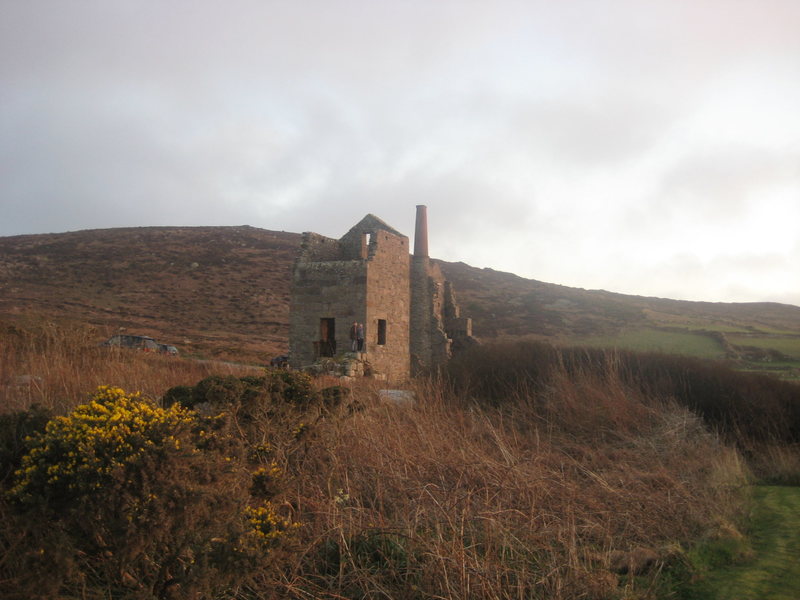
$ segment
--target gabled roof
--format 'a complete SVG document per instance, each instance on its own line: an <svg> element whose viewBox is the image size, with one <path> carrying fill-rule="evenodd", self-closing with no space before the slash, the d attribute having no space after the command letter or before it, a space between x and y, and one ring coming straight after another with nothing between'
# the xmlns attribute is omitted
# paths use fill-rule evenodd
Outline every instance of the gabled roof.
<svg viewBox="0 0 800 600"><path fill-rule="evenodd" d="M383 230L400 237L406 237L373 214L367 214L364 218L351 228L341 239L347 238L352 234L357 234L373 232L377 230Z"/></svg>

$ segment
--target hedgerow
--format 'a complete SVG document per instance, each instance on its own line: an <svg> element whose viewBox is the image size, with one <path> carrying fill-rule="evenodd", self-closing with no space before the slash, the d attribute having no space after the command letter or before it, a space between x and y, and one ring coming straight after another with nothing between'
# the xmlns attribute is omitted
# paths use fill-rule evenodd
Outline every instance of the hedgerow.
<svg viewBox="0 0 800 600"><path fill-rule="evenodd" d="M626 385L652 398L671 399L702 417L706 423L746 451L753 444L775 441L784 444L800 444L800 385L764 375L737 371L720 362L674 355L591 348L556 348L545 343L521 342L517 343L501 343L473 348L455 357L446 367L445 377L459 394L496 406L511 402L521 394L542 394L551 386L554 375L563 372L573 379L586 375L607 381L610 374L618 378Z"/></svg>

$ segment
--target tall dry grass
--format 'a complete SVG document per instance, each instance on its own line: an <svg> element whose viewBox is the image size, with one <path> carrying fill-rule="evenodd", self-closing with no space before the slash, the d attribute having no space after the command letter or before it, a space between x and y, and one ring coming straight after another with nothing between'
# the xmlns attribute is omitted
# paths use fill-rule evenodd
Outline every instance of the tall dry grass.
<svg viewBox="0 0 800 600"><path fill-rule="evenodd" d="M20 410L38 404L56 413L66 412L83 401L100 385L112 385L139 392L151 398L158 398L172 386L193 384L212 373L227 373L244 374L259 370L218 362L193 360L120 348L98 346L101 342L109 337L106 332L91 326L66 323L60 324L39 320L22 324L0 323L0 411Z"/></svg>
<svg viewBox="0 0 800 600"><path fill-rule="evenodd" d="M346 598L618 598L622 587L629 598L650 597L657 582L657 569L644 579L621 580L610 568L614 558L637 548L653 549L664 561L680 553L680 546L720 528L731 528L741 510L746 473L737 453L707 431L700 420L679 406L645 398L614 377L599 380L586 375L575 378L562 371L554 374L545 390L534 394L522 388L501 408L463 402L440 383L419 386L417 407L402 407L374 404L367 410L317 430L315 439L294 465L291 502L304 521L305 547L281 582L284 593L297 597Z"/></svg>
<svg viewBox="0 0 800 600"><path fill-rule="evenodd" d="M353 386L350 406L287 416L268 409L248 415L247 428L264 430L263 449L268 447L281 473L273 501L302 525L279 568L258 564L241 576L251 583L247 598L568 599L653 598L662 582L660 562L641 577L624 577L613 563L645 547L664 561L680 560L682 549L698 538L732 528L741 512L747 473L738 453L709 431L701 419L669 397L649 394L626 379L625 370L612 360L594 368L572 366L561 357L534 377L504 375L499 362L482 374L474 367L466 388L457 379L417 381L415 406L400 406L378 402L375 386ZM7 327L2 331L1 374L5 410L38 402L59 413L78 405L98 384L110 384L158 398L172 385L192 385L223 366L98 347L96 332L78 327L58 328L45 324L25 329ZM25 389L12 381L24 374L39 377ZM502 402L485 391L502 388Z"/></svg>
<svg viewBox="0 0 800 600"><path fill-rule="evenodd" d="M599 378L612 372L626 385L647 397L667 397L702 417L706 424L748 453L753 445L769 444L800 445L800 385L764 375L737 371L721 362L674 355L591 348L555 348L543 343L507 343L475 348L456 358L447 366L447 375L460 394L479 398L500 406L521 387L539 392L548 385L552 375L564 370L571 378L586 375Z"/></svg>

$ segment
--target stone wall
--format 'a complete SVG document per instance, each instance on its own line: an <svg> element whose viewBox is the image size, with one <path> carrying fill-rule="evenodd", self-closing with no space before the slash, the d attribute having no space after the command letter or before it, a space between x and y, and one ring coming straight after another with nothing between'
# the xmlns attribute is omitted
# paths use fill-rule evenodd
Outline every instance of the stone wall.
<svg viewBox="0 0 800 600"><path fill-rule="evenodd" d="M374 370L385 375L392 381L402 381L410 376L409 329L410 294L409 281L409 242L407 237L394 235L385 231L378 231L372 236L367 264L367 283L365 337L367 359ZM385 344L378 344L379 320L385 321Z"/></svg>
<svg viewBox="0 0 800 600"><path fill-rule="evenodd" d="M426 254L409 256L409 239L373 215L367 215L338 240L311 233L304 234L302 249L294 269L290 313L290 364L297 368L307 367L320 359L321 347L331 351L330 344L321 344L322 320L335 325L335 359L343 364L350 359L363 362L364 372L395 382L402 382L412 374L434 370L450 358L451 352L477 342L471 337L471 320L462 317L451 285L446 282L438 265L431 262ZM351 349L349 330L354 321L364 324L365 348L358 356L345 356Z"/></svg>
<svg viewBox="0 0 800 600"><path fill-rule="evenodd" d="M399 238L409 239L388 225L376 216L368 214L358 223L354 226L339 240L340 258L345 259L352 259L367 258L375 252L377 239L376 235L379 231L390 234ZM369 243L366 242L369 237Z"/></svg>
<svg viewBox="0 0 800 600"><path fill-rule="evenodd" d="M412 256L411 303L411 352L412 372L417 373L429 371L445 363L451 355L450 341L444 327L443 317L444 297L444 279L440 270L426 256Z"/></svg>
<svg viewBox="0 0 800 600"><path fill-rule="evenodd" d="M467 346L478 342L472 336L472 319L467 317L461 317L460 311L460 307L457 302L455 292L451 282L445 280L444 287L444 298L443 313L445 328L449 336L454 340L454 344L459 345L458 342L464 342Z"/></svg>
<svg viewBox="0 0 800 600"><path fill-rule="evenodd" d="M304 262L325 261L340 259L340 248L339 241L311 232L304 232L301 246L300 259Z"/></svg>
<svg viewBox="0 0 800 600"><path fill-rule="evenodd" d="M290 360L293 367L309 366L319 358L320 319L335 319L335 353L350 351L349 329L354 321L362 322L366 321L367 267L365 261L323 261L309 262L298 260L293 273L290 320Z"/></svg>
<svg viewBox="0 0 800 600"><path fill-rule="evenodd" d="M354 320L364 324L365 348L359 359L368 362L369 370L375 376L401 382L409 377L409 320L410 300L409 277L409 240L375 217L369 214L338 241L311 233L304 234L303 247L293 272L290 319L290 364L296 368L308 367L320 358L321 319L333 319L335 324L335 354L338 360L351 350L350 328ZM379 324L384 323L383 339L379 339Z"/></svg>

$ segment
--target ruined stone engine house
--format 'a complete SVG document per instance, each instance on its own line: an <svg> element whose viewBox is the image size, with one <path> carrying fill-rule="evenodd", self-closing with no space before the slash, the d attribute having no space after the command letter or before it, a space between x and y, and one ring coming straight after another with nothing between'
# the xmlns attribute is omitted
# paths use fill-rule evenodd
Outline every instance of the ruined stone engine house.
<svg viewBox="0 0 800 600"><path fill-rule="evenodd" d="M414 255L409 255L409 239L372 214L367 215L338 240L310 232L304 232L301 251L293 270L290 312L290 363L293 368L307 367L330 357L354 360L366 366L364 374L396 382L406 380L410 375L435 369L449 359L453 351L477 342L472 336L472 319L461 317L452 286L428 256L426 206L417 206ZM364 344L361 352L351 353L350 329L353 323L363 323Z"/></svg>

